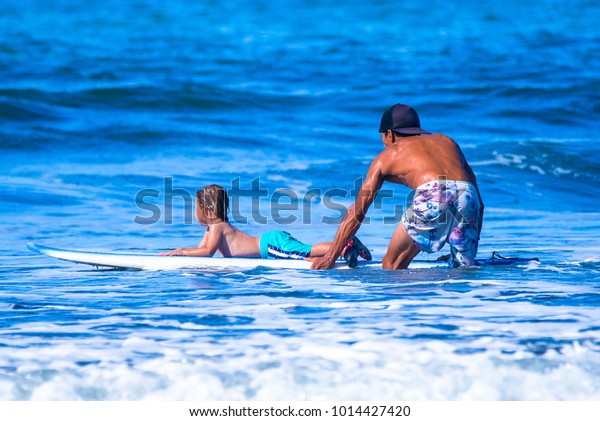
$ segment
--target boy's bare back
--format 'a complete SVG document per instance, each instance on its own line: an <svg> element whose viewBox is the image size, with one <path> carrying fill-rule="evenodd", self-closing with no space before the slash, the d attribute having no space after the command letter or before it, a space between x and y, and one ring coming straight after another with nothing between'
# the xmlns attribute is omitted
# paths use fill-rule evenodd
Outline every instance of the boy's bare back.
<svg viewBox="0 0 600 421"><path fill-rule="evenodd" d="M260 257L260 238L246 234L236 228L227 222L222 222L208 227L205 236L208 236L207 243L210 244L211 240L211 236L216 236L217 251L224 257Z"/></svg>

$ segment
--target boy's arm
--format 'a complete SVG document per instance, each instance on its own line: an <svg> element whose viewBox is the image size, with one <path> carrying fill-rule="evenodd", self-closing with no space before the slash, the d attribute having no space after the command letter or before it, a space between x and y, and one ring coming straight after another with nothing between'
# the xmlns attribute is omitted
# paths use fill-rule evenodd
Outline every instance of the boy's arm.
<svg viewBox="0 0 600 421"><path fill-rule="evenodd" d="M190 248L181 248L168 252L161 253L161 255L168 256L185 256L208 257L212 257L215 253L217 249L223 233L222 229L209 226L207 229L205 234L198 247Z"/></svg>
<svg viewBox="0 0 600 421"><path fill-rule="evenodd" d="M208 239L209 235L208 234L208 228L209 230L208 226L205 234L197 247L197 248L201 248L205 246L206 246Z"/></svg>
<svg viewBox="0 0 600 421"><path fill-rule="evenodd" d="M329 269L334 266L335 261L340 255L345 246L358 230L367 213L368 209L374 200L382 185L384 180L384 175L383 166L385 160L381 155L374 160L370 167L365 180L359 192L355 203L349 208L338 229L329 251L325 256L311 260L313 261L312 269Z"/></svg>

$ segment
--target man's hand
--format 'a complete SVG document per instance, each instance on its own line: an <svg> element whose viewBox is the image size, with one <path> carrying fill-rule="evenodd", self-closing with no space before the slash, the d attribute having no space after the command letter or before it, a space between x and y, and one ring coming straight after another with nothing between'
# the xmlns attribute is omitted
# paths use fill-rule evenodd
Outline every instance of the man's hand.
<svg viewBox="0 0 600 421"><path fill-rule="evenodd" d="M335 259L332 260L329 256L325 256L316 258L308 258L307 260L311 261L313 263L311 267L312 270L325 270L330 269L333 267L335 263Z"/></svg>

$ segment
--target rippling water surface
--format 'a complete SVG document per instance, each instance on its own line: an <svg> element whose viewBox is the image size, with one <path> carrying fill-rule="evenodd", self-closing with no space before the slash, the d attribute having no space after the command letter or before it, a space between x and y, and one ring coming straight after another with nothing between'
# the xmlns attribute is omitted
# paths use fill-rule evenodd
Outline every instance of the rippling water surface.
<svg viewBox="0 0 600 421"><path fill-rule="evenodd" d="M336 1L221 2L5 1L0 6L0 203L0 400L289 399L596 400L600 398L600 213L597 208L600 191L600 72L599 5L590 1L505 1L500 3L423 1L414 4L379 1L350 5ZM382 147L377 130L382 110L396 102L410 103L419 111L424 128L450 135L460 143L478 178L487 210L479 256L486 257L493 251L540 259L540 264L460 270L432 269L385 272L374 270L319 272L280 270L157 272L104 271L35 256L25 248L29 241L62 247L128 251L154 251L197 244L202 229L186 220L185 194L211 182L250 191L254 179L262 191L259 216L237 226L256 236L268 229L287 229L305 242L330 241L337 226L319 222L340 214L306 193L335 191L337 204L351 204L350 192ZM377 258L383 256L394 226L386 223L409 190L390 186L395 198L386 198L358 233ZM151 201L161 212L152 225L133 222L149 215L135 198L149 189L160 193ZM293 190L292 210L274 214L267 197L279 189ZM241 197L239 216L253 216L250 197ZM294 216L282 227L281 216Z"/></svg>

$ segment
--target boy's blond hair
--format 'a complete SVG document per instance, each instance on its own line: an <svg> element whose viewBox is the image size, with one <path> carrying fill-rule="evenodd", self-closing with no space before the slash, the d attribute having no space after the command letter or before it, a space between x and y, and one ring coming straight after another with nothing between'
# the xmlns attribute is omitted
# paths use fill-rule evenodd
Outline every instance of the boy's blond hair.
<svg viewBox="0 0 600 421"><path fill-rule="evenodd" d="M212 184L201 189L196 192L198 203L202 207L215 213L218 218L225 222L228 222L227 212L228 214L228 195L226 190L220 186L215 184Z"/></svg>

